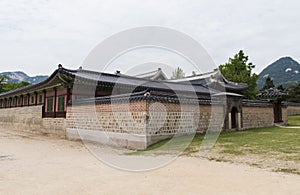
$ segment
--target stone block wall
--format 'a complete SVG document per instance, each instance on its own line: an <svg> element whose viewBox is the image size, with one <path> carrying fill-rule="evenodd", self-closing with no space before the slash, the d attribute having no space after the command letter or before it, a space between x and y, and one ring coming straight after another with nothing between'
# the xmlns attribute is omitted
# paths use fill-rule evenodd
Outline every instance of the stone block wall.
<svg viewBox="0 0 300 195"><path fill-rule="evenodd" d="M147 125L147 131L148 135L173 135L178 133L180 134L193 133L196 129L200 128L200 124L198 124L200 115L199 106L194 104L183 104L163 102L164 103L152 102L148 102L147 107L147 114L148 118ZM210 115L210 110L203 111L202 115L204 121L204 115ZM204 130L206 123L202 123Z"/></svg>
<svg viewBox="0 0 300 195"><path fill-rule="evenodd" d="M83 136L93 141L100 141L107 144L115 145L122 147L137 149L143 149L156 142L180 134L187 134L202 133L206 132L209 127L213 129L221 129L223 124L219 122L224 115L224 105L215 105L203 104L187 103L183 104L168 102L145 101L141 100L128 103L99 103L95 105L85 104L80 105L68 106L66 119L60 118L42 118L42 105L34 106L0 109L0 127L21 131L27 131L33 133L40 133L63 137L67 136L70 139L78 139ZM274 119L273 108L272 104L255 102L248 103L242 106L242 129L273 126ZM297 113L300 107L293 106L282 107L282 116L285 124L287 121L287 115L293 113ZM81 134L77 135L80 130Z"/></svg>
<svg viewBox="0 0 300 195"><path fill-rule="evenodd" d="M42 118L42 106L40 105L38 106L21 107L13 108L0 109L0 125L1 127L18 131L23 131L32 133L37 134L48 134L52 136L65 137L65 133L64 118Z"/></svg>
<svg viewBox="0 0 300 195"><path fill-rule="evenodd" d="M39 133L40 130L43 122L42 119L42 106L35 106L31 107L23 107L11 108L1 109L0 112L0 126L4 128L11 129L19 131L25 131L33 133Z"/></svg>
<svg viewBox="0 0 300 195"><path fill-rule="evenodd" d="M128 148L139 149L143 149L147 147L146 136L146 121L147 119L146 104L146 101L132 102L128 104L124 103L115 103L111 104L107 103L93 105L90 104L67 106L66 127L66 132L68 139L81 139L85 141L99 142L105 144Z"/></svg>
<svg viewBox="0 0 300 195"><path fill-rule="evenodd" d="M296 115L300 115L300 104L298 105L288 105L287 111L287 115L289 116Z"/></svg>
<svg viewBox="0 0 300 195"><path fill-rule="evenodd" d="M121 133L145 134L146 108L146 102L134 102L130 104L130 108L126 103L108 104L86 105L72 106L68 106L67 115L66 120L67 128L81 129L88 130L101 131Z"/></svg>
<svg viewBox="0 0 300 195"><path fill-rule="evenodd" d="M266 127L273 126L274 124L274 120L273 107L271 106L243 106L243 117L242 115L243 123L243 127L241 128L246 129L253 128Z"/></svg>
<svg viewBox="0 0 300 195"><path fill-rule="evenodd" d="M287 125L288 123L288 108L286 107L282 107L282 115L283 125Z"/></svg>
<svg viewBox="0 0 300 195"><path fill-rule="evenodd" d="M214 107L215 111L213 115L211 113L211 105L186 104L182 104L166 102L142 101L136 101L128 103L111 103L74 105L68 107L66 120L67 136L70 139L77 139L81 138L94 139L91 137L106 136L106 138L97 138L103 142L124 147L143 149L156 142L179 134L193 134L197 132L205 132L209 126L219 128L223 126L217 118L223 116L224 109L222 105ZM215 122L219 124L214 125Z"/></svg>
<svg viewBox="0 0 300 195"><path fill-rule="evenodd" d="M164 139L173 137L175 135L186 135L198 133L205 133L210 127L213 131L217 129L219 130L223 127L224 113L224 105L214 105L214 106L203 104L200 105L196 104L187 104L169 103L163 102L165 103L150 102L148 105L148 111L149 119L147 125L147 144L148 146L159 141Z"/></svg>
<svg viewBox="0 0 300 195"><path fill-rule="evenodd" d="M41 132L48 135L53 136L57 136L63 138L67 137L66 136L65 123L65 118L43 118L42 120L43 122L41 128Z"/></svg>

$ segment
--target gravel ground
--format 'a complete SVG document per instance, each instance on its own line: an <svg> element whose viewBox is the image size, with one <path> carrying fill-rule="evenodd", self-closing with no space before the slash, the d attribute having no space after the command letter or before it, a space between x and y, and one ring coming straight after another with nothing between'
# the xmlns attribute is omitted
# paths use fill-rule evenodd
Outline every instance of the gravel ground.
<svg viewBox="0 0 300 195"><path fill-rule="evenodd" d="M296 175L272 172L267 170L262 169L245 165L211 161L196 157L180 157L171 163L161 168L150 171L140 172L122 171L108 166L95 158L86 148L82 143L47 137L45 136L33 135L0 129L0 194L116 194L208 194L220 194L296 194L300 192L300 176ZM137 158L145 158L142 155Z"/></svg>

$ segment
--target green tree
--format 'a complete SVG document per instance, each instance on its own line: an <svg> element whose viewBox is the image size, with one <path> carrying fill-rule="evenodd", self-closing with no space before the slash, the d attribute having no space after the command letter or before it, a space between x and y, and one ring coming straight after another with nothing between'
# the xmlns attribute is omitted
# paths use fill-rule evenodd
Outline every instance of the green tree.
<svg viewBox="0 0 300 195"><path fill-rule="evenodd" d="M194 71L192 71L192 76L196 76L198 74Z"/></svg>
<svg viewBox="0 0 300 195"><path fill-rule="evenodd" d="M171 79L178 79L186 77L185 76L185 74L182 68L179 67L173 71Z"/></svg>
<svg viewBox="0 0 300 195"><path fill-rule="evenodd" d="M30 85L30 84L29 82L25 82L23 81L19 83L12 82L8 82L3 85L3 92L5 92L17 89L23 87L28 86L26 85Z"/></svg>
<svg viewBox="0 0 300 195"><path fill-rule="evenodd" d="M265 82L265 84L263 88L262 89L262 90L271 89L269 88L274 88L275 86L272 79L270 79L272 78L268 76Z"/></svg>
<svg viewBox="0 0 300 195"><path fill-rule="evenodd" d="M300 84L296 85L292 85L289 90L288 92L290 97L286 99L288 100L287 101L293 102L297 102L300 103Z"/></svg>
<svg viewBox="0 0 300 195"><path fill-rule="evenodd" d="M18 88L19 88L26 86L31 84L29 82L25 82L23 81L19 83L11 82L9 82L9 77L5 75L0 75L0 93L1 93L17 89Z"/></svg>
<svg viewBox="0 0 300 195"><path fill-rule="evenodd" d="M9 77L5 75L0 75L0 93L4 92L4 86L7 82L9 79Z"/></svg>
<svg viewBox="0 0 300 195"><path fill-rule="evenodd" d="M280 91L285 91L285 89L282 84L278 86L277 85L277 89L282 90Z"/></svg>
<svg viewBox="0 0 300 195"><path fill-rule="evenodd" d="M238 54L234 55L234 57L233 58L229 58L228 62L224 64L219 66L219 68L224 77L230 81L240 83L245 83L248 85L248 89L243 91L242 93L246 99L256 99L256 96L258 92L256 83L258 78L258 74L252 73L252 69L256 67L255 66L252 62L248 62L248 56L245 56L244 52L241 49Z"/></svg>

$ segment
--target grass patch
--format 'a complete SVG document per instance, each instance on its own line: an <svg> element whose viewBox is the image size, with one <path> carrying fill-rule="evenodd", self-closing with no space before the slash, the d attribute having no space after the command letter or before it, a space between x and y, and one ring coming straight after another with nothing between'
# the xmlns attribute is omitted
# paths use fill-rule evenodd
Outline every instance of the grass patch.
<svg viewBox="0 0 300 195"><path fill-rule="evenodd" d="M300 126L300 115L296 115L292 116L288 116L288 125L293 126Z"/></svg>
<svg viewBox="0 0 300 195"><path fill-rule="evenodd" d="M255 154L265 156L270 156L274 157L278 156L278 158L285 160L291 160L296 162L300 162L300 129L296 128L287 128L271 127L269 128L263 128L253 129L242 131L225 131L221 133L214 148L218 148L220 153L225 154L240 156L251 154ZM155 144L144 150L133 153L131 154L144 154L154 152L159 154L163 154L178 151L184 147L184 144L192 137L186 136L178 137L172 139L164 140ZM191 142L184 151L183 154L188 155L198 152L203 139L205 135L196 135Z"/></svg>
<svg viewBox="0 0 300 195"><path fill-rule="evenodd" d="M280 172L292 174L296 174L300 175L300 173L297 169L289 168L280 168L273 171L278 172Z"/></svg>
<svg viewBox="0 0 300 195"><path fill-rule="evenodd" d="M300 174L300 128L290 128L270 127L268 128L263 128L251 129L243 131L226 131L222 132L212 150L207 157L209 160L227 162L245 163L257 167L268 168L272 167L272 171L296 174ZM161 141L151 146L144 150L131 153L135 155L138 154L171 154L175 152L177 153L191 140L191 136L183 136ZM202 142L204 138L204 135L195 135L182 154L188 156L193 154L197 156Z"/></svg>
<svg viewBox="0 0 300 195"><path fill-rule="evenodd" d="M270 128L263 128L247 130L248 131L222 133L216 145L217 146L221 146L225 149L223 152L232 154L240 152L246 154L253 154L272 155L280 153L281 154L300 154L300 129L292 129L284 128L272 127ZM231 143L230 145L227 143Z"/></svg>
<svg viewBox="0 0 300 195"><path fill-rule="evenodd" d="M131 155L142 154L167 154L178 153L179 151L183 151L183 154L187 154L197 152L197 147L202 140L204 136L202 135L195 135L197 136L190 135L192 136L181 136L163 140L156 143L150 146L145 150L141 150L127 154Z"/></svg>

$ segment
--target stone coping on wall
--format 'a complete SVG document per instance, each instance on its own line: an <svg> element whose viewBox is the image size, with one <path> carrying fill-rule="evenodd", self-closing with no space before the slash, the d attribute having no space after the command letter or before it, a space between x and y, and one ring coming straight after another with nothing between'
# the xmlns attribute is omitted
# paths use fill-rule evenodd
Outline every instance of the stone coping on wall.
<svg viewBox="0 0 300 195"><path fill-rule="evenodd" d="M285 105L290 106L299 106L300 108L300 103L292 102L283 102Z"/></svg>
<svg viewBox="0 0 300 195"><path fill-rule="evenodd" d="M273 106L271 102L267 101L255 100L243 100L242 103L243 106L247 106L252 107L250 106L261 107L271 107Z"/></svg>

